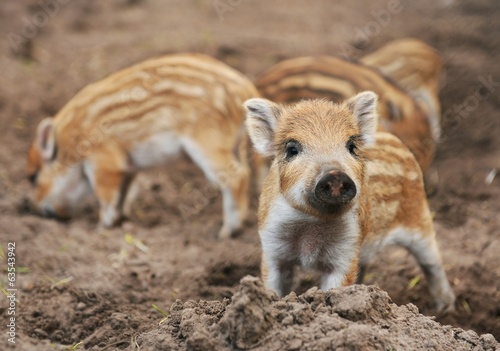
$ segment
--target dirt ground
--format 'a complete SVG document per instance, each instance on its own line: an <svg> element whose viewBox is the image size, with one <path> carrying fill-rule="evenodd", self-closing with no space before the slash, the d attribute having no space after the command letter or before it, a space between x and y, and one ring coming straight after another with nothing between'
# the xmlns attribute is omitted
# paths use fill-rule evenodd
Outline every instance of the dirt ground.
<svg viewBox="0 0 500 351"><path fill-rule="evenodd" d="M9 243L16 243L16 348L20 350L115 349L169 349L169 331L179 337L171 342L197 350L205 349L201 340L217 349L212 330L201 328L191 344L184 343L197 324L175 322L188 307L204 317L203 325L217 322L221 330L232 333L229 299L236 291L249 287L238 283L247 274L258 276L260 251L254 212L242 234L228 241L217 241L216 235L221 223L221 198L189 160L182 159L167 168L149 172L142 177L142 188L131 221L114 230L96 231L96 203L88 203L81 214L68 222L58 222L35 215L30 200L30 185L24 174L26 153L38 122L44 117L53 115L82 87L128 65L164 53L193 51L211 54L252 77L281 59L313 54L347 55L357 57L399 37L418 37L440 50L445 60L446 72L441 93L444 135L434 163L439 173L438 192L430 199L445 267L457 298L457 312L434 319L443 324L500 337L500 175L494 178L492 170L500 170L500 64L500 3L492 0L359 0L351 1L263 0L221 1L203 0L53 0L49 1L19 0L0 4L0 180L0 244L6 256ZM365 282L383 288L397 305L412 303L425 315L434 315L424 279L413 259L403 250L392 248L380 255L370 267ZM439 328L438 324L417 315L411 306L391 307L405 321L414 321L426 338L404 339L395 349L407 349L405 345L439 350L446 348L424 342L433 338L430 330ZM494 340L444 326L442 330L460 335L471 342L448 347L487 349L495 346ZM13 346L7 339L8 298L0 298L0 350ZM295 284L299 294L314 286L315 276L304 271ZM283 349L308 349L283 334ZM1 258L0 283L7 289L7 260ZM369 347L388 350L387 343L351 345L351 350ZM357 287L366 295L386 296L379 289ZM268 305L295 303L308 304L312 301L277 301L269 297ZM322 324L320 320L310 328L295 330L305 337ZM244 337L242 343L223 346L242 348L254 345ZM358 325L360 336L370 338L373 331ZM213 301L180 303L176 299ZM380 326L395 321L379 317ZM327 303L329 314L340 313ZM268 349L279 349L274 338ZM253 209L257 206L257 194L253 194Z"/></svg>

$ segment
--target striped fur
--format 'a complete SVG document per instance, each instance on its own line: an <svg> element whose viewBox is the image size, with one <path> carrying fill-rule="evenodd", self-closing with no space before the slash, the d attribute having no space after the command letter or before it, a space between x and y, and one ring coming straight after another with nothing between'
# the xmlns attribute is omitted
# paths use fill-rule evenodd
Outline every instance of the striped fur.
<svg viewBox="0 0 500 351"><path fill-rule="evenodd" d="M441 133L441 108L439 100L439 92L440 84L443 74L443 60L436 49L417 39L407 38L392 41L375 51L361 58L360 61L364 64L375 68L385 75L391 78L411 95L427 114L431 124L432 134L435 141L438 141Z"/></svg>
<svg viewBox="0 0 500 351"><path fill-rule="evenodd" d="M297 265L319 270L323 273L321 287L326 289L361 281L365 266L371 260L378 249L386 245L397 244L406 248L415 256L429 281L430 290L439 310L453 308L454 296L442 267L431 216L424 190L421 170L413 155L396 136L383 132L376 132L376 95L365 91L339 105L325 100L306 100L290 106L279 105L264 99L253 99L247 102L247 127L252 141L257 150L267 150L274 158L260 198L259 213L259 233L263 248L262 273L266 286L283 295L292 289L293 267ZM356 195L349 202L336 205L325 212L311 200L317 193L324 175L333 172L346 174L352 181L357 189ZM291 141L297 153L293 157L287 152ZM358 136L355 149L349 147L352 136ZM358 266L362 270L358 276Z"/></svg>
<svg viewBox="0 0 500 351"><path fill-rule="evenodd" d="M230 67L212 58L197 54L176 54L149 60L122 70L86 87L67 103L53 119L42 121L28 156L28 174L36 175L35 190L36 203L43 213L61 216L68 215L86 192L83 183L93 190L100 203L100 222L106 226L111 226L118 222L129 203L127 193L137 172L149 168L163 165L182 151L186 152L203 171L209 180L219 185L223 194L224 223L219 236L226 237L239 228L246 214L247 208L248 167L246 157L247 138L243 123L244 115L242 104L246 99L258 96L258 92L251 81ZM82 186L82 194L71 199L67 194L71 187ZM52 154L50 147L51 138L55 141Z"/></svg>
<svg viewBox="0 0 500 351"><path fill-rule="evenodd" d="M287 60L272 66L257 79L256 84L262 96L276 102L295 102L303 99L326 98L335 102L339 102L363 90L371 90L379 95L378 111L380 118L380 129L393 133L401 139L410 149L414 154L423 171L427 170L434 156L436 142L433 137L428 117L418 104L397 85L387 79L376 70L361 64L334 57L324 56L304 57Z"/></svg>

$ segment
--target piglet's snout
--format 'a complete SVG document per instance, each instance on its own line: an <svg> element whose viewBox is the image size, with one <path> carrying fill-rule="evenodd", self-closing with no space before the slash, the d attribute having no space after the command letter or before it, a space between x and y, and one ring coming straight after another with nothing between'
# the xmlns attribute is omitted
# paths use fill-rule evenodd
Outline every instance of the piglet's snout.
<svg viewBox="0 0 500 351"><path fill-rule="evenodd" d="M40 208L41 215L48 218L54 218L54 219L59 217L57 213L51 206L47 205L43 205Z"/></svg>
<svg viewBox="0 0 500 351"><path fill-rule="evenodd" d="M338 170L330 170L323 175L317 183L314 192L316 199L321 203L328 205L339 205L347 203L355 197L357 190L354 182L348 175Z"/></svg>

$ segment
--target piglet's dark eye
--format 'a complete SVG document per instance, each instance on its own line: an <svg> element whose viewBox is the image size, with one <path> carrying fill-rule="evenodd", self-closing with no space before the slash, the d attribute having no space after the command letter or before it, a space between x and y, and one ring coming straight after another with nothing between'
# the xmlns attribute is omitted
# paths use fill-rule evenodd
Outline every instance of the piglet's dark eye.
<svg viewBox="0 0 500 351"><path fill-rule="evenodd" d="M34 173L30 175L29 174L28 178L31 184L34 185L36 184L36 180L37 180L38 173Z"/></svg>
<svg viewBox="0 0 500 351"><path fill-rule="evenodd" d="M351 155L356 156L357 156L356 150L357 150L356 142L355 141L356 137L352 136L354 137L350 137L346 144L346 147Z"/></svg>
<svg viewBox="0 0 500 351"><path fill-rule="evenodd" d="M301 144L295 141L289 141L286 145L286 158L289 159L293 158L294 157L300 153L302 149Z"/></svg>

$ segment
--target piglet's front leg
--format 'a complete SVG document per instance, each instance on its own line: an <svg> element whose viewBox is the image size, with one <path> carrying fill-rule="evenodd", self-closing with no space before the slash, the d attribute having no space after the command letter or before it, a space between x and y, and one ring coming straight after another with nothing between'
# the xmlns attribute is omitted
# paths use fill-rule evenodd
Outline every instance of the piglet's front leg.
<svg viewBox="0 0 500 351"><path fill-rule="evenodd" d="M347 273L339 270L334 271L325 273L322 275L321 286L322 291L326 291L333 288L337 288L343 286L351 285L355 283L358 272L358 260L354 259L351 263L350 269Z"/></svg>
<svg viewBox="0 0 500 351"><path fill-rule="evenodd" d="M112 227L118 224L122 220L123 214L123 209L127 194L134 178L134 174L127 172L127 164L126 157L117 149L108 146L100 153L96 152L85 166L85 173L88 178L100 205L99 220L99 225L106 228Z"/></svg>
<svg viewBox="0 0 500 351"><path fill-rule="evenodd" d="M293 271L294 265L290 262L286 262L280 261L274 258L267 258L263 257L261 265L262 278L266 287L267 288L275 291L280 297L287 295L291 291L293 280Z"/></svg>

